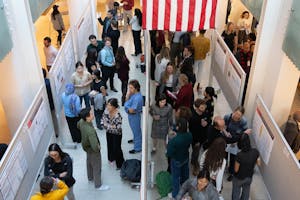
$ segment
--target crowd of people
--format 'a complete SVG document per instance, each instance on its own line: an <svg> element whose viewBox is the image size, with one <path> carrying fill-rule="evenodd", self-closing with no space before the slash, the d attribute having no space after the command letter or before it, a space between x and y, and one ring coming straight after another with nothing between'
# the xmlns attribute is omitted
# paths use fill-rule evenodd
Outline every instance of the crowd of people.
<svg viewBox="0 0 300 200"><path fill-rule="evenodd" d="M227 180L232 182L232 200L249 199L250 188L255 165L258 160L259 154L257 150L251 147L249 136L251 132L247 125L243 107L239 106L232 112L223 117L214 115L214 105L217 95L213 87L205 85L203 80L206 76L204 62L210 50L210 40L205 36L206 30L200 30L199 33L179 32L150 31L151 41L151 68L149 72L156 88L155 96L149 112L153 119L151 136L153 145L151 152L154 156L160 144L164 144L168 166L168 170L172 177L172 187L171 198L178 199L189 198L203 200L219 199L222 191L222 181L227 162L229 162L228 176ZM101 168L102 164L101 151L102 146L97 135L96 128L100 130L106 129L107 157L110 164L119 171L125 159L121 145L123 132L122 125L123 117L119 111L121 103L127 115L133 138L127 143L133 143L133 147L128 153L134 154L142 152L142 140L141 119L144 100L140 90L140 83L136 80L129 80L130 62L126 55L124 46L119 46L120 30L115 10L110 9L104 19L98 18L99 23L103 26L102 40L98 40L94 34L89 36L90 43L87 47L85 65L79 61L75 65L76 71L71 75L71 83L66 84L65 91L61 97L67 122L73 141L77 146L81 145L87 156L87 176L89 181L93 182L96 190L108 190L110 186L103 184L101 177ZM61 200L66 194L69 200L75 199L72 188L76 181L72 174L72 160L68 154L62 151L58 144L54 143L49 146L49 155L45 160L45 176L40 183L40 192L31 199L45 199L56 196ZM251 61L250 46L247 20L247 13L243 13L242 22L238 22L238 39L233 23L229 22L226 29L222 35L226 43L238 59L246 73L250 72ZM142 13L140 9L135 8L133 18L132 13L134 5L132 0L123 0L124 12L124 32L128 31L130 24L135 50L131 56L137 56L142 53L141 38ZM114 84L115 72L121 82L122 99L109 98L107 82L109 80L110 91L118 92ZM51 39L45 37L45 49L51 47ZM48 54L55 58L55 49L50 48ZM49 71L52 63L48 61L47 66ZM170 48L165 40L166 36L169 40ZM51 190L55 184L58 190ZM226 159L229 153L230 160ZM189 174L192 169L192 178ZM190 158L190 148L192 152Z"/></svg>

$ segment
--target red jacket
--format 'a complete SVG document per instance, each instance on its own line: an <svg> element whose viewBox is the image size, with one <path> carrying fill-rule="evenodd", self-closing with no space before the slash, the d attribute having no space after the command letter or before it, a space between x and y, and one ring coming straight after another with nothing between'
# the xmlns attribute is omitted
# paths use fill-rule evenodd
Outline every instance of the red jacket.
<svg viewBox="0 0 300 200"><path fill-rule="evenodd" d="M128 4L127 5L123 5L123 9L126 10L131 10L132 8L133 6L134 8L134 0L122 0L121 3L127 2Z"/></svg>
<svg viewBox="0 0 300 200"><path fill-rule="evenodd" d="M181 87L181 88L176 96L177 96L177 99L175 103L175 110L176 110L181 106L185 106L189 108L191 107L192 100L193 94L193 90L192 85L193 84L189 83L185 85Z"/></svg>

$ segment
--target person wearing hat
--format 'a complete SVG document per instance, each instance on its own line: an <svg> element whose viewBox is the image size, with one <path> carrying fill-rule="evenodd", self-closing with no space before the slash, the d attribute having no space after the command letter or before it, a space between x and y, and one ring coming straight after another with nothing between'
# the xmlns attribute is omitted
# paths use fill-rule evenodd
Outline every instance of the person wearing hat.
<svg viewBox="0 0 300 200"><path fill-rule="evenodd" d="M30 198L30 200L48 200L52 199L59 200L63 200L69 190L68 186L62 181L58 179L53 178L48 176L45 177L40 180L40 191L41 192L37 193ZM57 189L53 189L54 185Z"/></svg>
<svg viewBox="0 0 300 200"><path fill-rule="evenodd" d="M66 29L65 28L62 16L58 9L59 6L57 5L53 5L53 12L51 14L51 21L53 25L53 27L58 33L57 40L57 44L60 45L61 45L62 41L62 31Z"/></svg>
<svg viewBox="0 0 300 200"><path fill-rule="evenodd" d="M81 134L78 128L77 127L77 123L80 119L78 115L81 109L80 99L79 98L75 93L75 87L73 84L69 83L67 85L66 83L65 91L62 95L62 100L64 108L64 110L67 122L72 138L73 142L78 143L82 142L81 141Z"/></svg>

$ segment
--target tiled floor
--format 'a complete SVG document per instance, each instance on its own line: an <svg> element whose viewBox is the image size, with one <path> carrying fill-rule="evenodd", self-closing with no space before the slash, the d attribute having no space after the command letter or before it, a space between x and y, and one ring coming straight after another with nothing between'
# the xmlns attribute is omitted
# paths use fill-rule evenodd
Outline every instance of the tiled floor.
<svg viewBox="0 0 300 200"><path fill-rule="evenodd" d="M77 200L88 199L86 200L103 199L111 200L120 199L133 200L140 199L140 194L138 189L132 189L130 183L124 181L120 178L119 171L109 165L107 159L107 153L105 131L97 130L101 145L102 163L102 175L103 183L108 185L112 188L108 191L95 191L93 184L89 183L88 182L86 174L86 155L82 148L74 149L64 148L64 151L70 154L73 159L73 174L76 180L76 184L74 186L74 192ZM121 30L121 36L119 44L125 47L127 56L130 60L130 78L139 80L142 86L141 90L143 95L145 95L145 88L146 76L140 72L140 68L135 68L140 58L133 57L129 54L133 53L133 43L132 36L130 31L123 33ZM141 159L141 154L132 155L128 153L128 150L132 149L132 146L126 142L133 137L127 119L127 115L122 106L120 110L123 117L123 134L122 147L125 159L129 159L134 158ZM268 199L266 193L262 178L256 169L251 189L251 200L263 200ZM154 161L154 168L155 174L160 171L166 169L167 163L165 156L165 149L163 144L161 143L155 155L149 156L150 160ZM223 115L230 112L230 110L225 98L221 92L218 96L215 107L215 115ZM224 176L222 196L227 200L231 199L231 183L226 181L226 175ZM121 95L120 82L115 75L115 84L119 92L117 93L108 90L109 95L108 98L115 97L120 99ZM147 195L149 200L159 199L159 196L155 188L151 189L149 186ZM212 85L216 88L219 88L216 80L214 80ZM151 140L148 134L149 148L149 152L151 148ZM40 38L45 34L41 32L39 36ZM98 9L103 9L103 6L98 6ZM151 121L149 121L148 127L151 127ZM153 86L152 88L152 94L154 94ZM71 141L70 136L68 136L68 140ZM46 20L42 23L48 23ZM209 59L206 63L209 65Z"/></svg>

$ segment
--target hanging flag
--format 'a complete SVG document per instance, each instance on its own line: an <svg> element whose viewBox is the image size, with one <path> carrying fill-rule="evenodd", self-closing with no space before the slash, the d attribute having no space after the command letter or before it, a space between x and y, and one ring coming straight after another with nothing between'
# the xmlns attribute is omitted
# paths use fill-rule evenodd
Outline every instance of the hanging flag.
<svg viewBox="0 0 300 200"><path fill-rule="evenodd" d="M203 29L215 28L215 20L216 16L217 0L143 0L143 29L150 30L159 30L182 31L195 31Z"/></svg>

